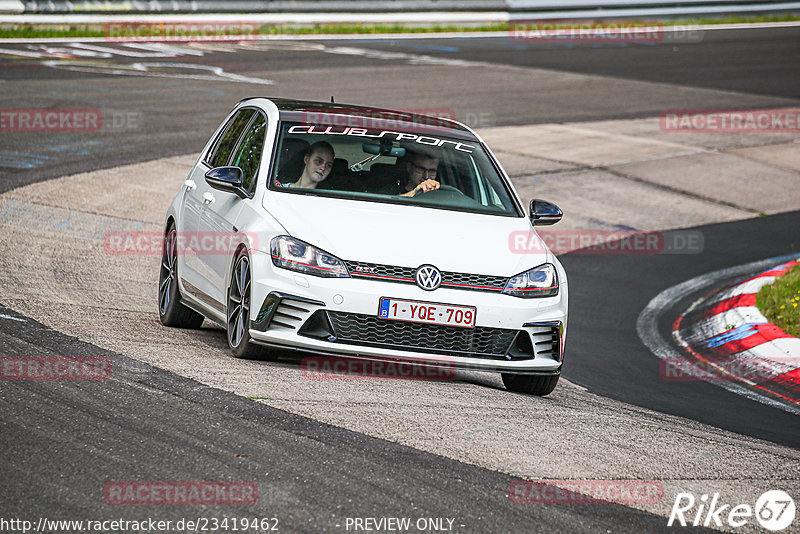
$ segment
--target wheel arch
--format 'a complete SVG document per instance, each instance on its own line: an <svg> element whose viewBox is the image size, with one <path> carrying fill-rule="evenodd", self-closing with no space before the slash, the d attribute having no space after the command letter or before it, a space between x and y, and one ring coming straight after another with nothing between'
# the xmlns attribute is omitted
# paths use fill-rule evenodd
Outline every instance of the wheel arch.
<svg viewBox="0 0 800 534"><path fill-rule="evenodd" d="M244 251L248 257L248 261L252 262L251 257L252 257L250 250L244 242L243 242L239 243L234 252L229 263L226 276L225 289L225 295L227 295L230 289L232 276L234 267L236 260L242 251ZM227 313L227 297L226 299L225 305L226 309L226 315ZM252 264L251 267L251 278L252 276Z"/></svg>

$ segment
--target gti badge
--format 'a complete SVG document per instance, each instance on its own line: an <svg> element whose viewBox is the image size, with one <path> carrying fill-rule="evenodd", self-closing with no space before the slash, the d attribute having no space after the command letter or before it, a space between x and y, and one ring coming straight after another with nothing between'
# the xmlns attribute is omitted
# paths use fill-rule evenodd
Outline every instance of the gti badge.
<svg viewBox="0 0 800 534"><path fill-rule="evenodd" d="M421 265L416 272L416 282L419 287L427 291L432 291L438 288L441 283L441 273L437 268L431 265Z"/></svg>

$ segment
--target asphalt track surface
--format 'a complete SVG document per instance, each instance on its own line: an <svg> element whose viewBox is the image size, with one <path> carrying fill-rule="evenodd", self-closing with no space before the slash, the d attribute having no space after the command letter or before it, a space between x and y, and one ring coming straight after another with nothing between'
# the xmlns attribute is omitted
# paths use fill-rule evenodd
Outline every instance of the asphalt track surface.
<svg viewBox="0 0 800 534"><path fill-rule="evenodd" d="M503 496L511 477L341 429L258 404L154 368L140 374L142 363L77 342L26 318L27 322L0 320L0 346L4 355L39 353L109 356L120 371L114 379L97 383L3 383L0 443L4 451L2 514L24 503L26 515L90 516L103 511L100 490L109 473L124 479L181 480L199 476L251 480L256 472L261 494L257 516L279 516L290 531L332 530L342 517L404 515L412 502L417 516L456 517L466 531L664 531L665 519L621 506L571 505L516 508ZM236 100L256 94L324 99L328 93L348 95L348 101L398 107L490 109L496 125L651 116L665 109L719 107L720 98L734 108L798 105L797 65L800 30L711 33L695 44L532 46L503 39L441 41L331 42L322 46L401 52L409 56L398 60L280 45L268 49L213 52L190 60L196 64L221 65L229 72L278 81L274 86L218 80L193 81L72 71L42 65L43 59L0 56L2 108L92 107L141 113L139 126L112 134L1 134L0 150L6 158L33 151L35 166L0 166L0 192L67 174L196 151ZM795 416L742 398L706 383L666 383L658 375L658 363L635 335L636 318L653 295L667 287L709 271L799 250L798 212L703 228L706 249L698 256L565 256L573 301L565 377L603 395L794 447L800 446L800 426ZM505 75L523 81L475 89L468 77L481 67L470 63L488 62L510 66ZM567 91L539 93L525 86L525 69L547 69L529 79L547 88L556 87L574 73L597 75L596 84L573 84ZM414 61L420 55L468 61L461 71ZM356 78L325 77L316 87L307 85L324 69L348 69ZM642 94L648 82L663 82L699 90L656 90ZM181 517L185 512L159 508L158 518ZM119 509L119 516L141 518L141 510ZM431 96L420 89L436 83L441 90ZM132 63L135 58L113 57L114 64ZM670 309L659 326L666 332L670 321ZM31 50L23 45L5 45L6 49ZM436 68L440 80L425 79ZM0 308L0 314L16 317L15 312Z"/></svg>
<svg viewBox="0 0 800 534"><path fill-rule="evenodd" d="M800 447L800 421L797 416L742 397L707 382L666 381L660 374L659 362L641 342L636 331L637 318L653 297L667 288L695 277L728 267L800 252L800 211L780 215L694 228L704 235L704 250L698 255L653 255L569 254L561 259L570 276L570 298L581 303L570 308L570 335L567 354L573 360L565 368L565 376L599 394L656 410L693 419L739 433L769 440L796 448ZM665 310L660 319L659 328L664 339L672 339L672 322L702 293L685 295L672 309Z"/></svg>
<svg viewBox="0 0 800 534"><path fill-rule="evenodd" d="M451 518L456 532L667 532L664 518L615 504L547 504L521 507L506 497L512 477L314 421L259 404L85 344L28 320L24 330L9 327L10 321L0 322L0 341L6 355L50 354L110 357L114 379L98 381L4 383L0 399L1 443L4 471L0 510L5 518L106 518L110 510L103 500L103 488L112 472L116 480L218 480L256 482L259 489L258 505L247 506L240 516L278 519L280 532L345 532L346 517L380 517ZM138 521L147 516L173 521L199 514L183 506L116 506L112 517ZM203 506L201 517L237 517L236 510L225 506ZM0 307L0 314L14 313Z"/></svg>
<svg viewBox="0 0 800 534"><path fill-rule="evenodd" d="M358 39L343 41L248 43L242 47L221 45L196 48L174 45L181 50L175 57L113 43L89 43L76 48L63 43L0 45L0 82L3 108L85 108L101 110L109 125L114 113L136 113L139 120L110 131L48 134L22 133L3 135L0 154L1 191L53 177L163 157L196 152L236 101L249 96L275 96L321 100L335 96L337 101L407 109L444 110L477 127L657 116L668 109L743 109L798 106L800 97L796 74L800 69L800 27L745 31L706 31L699 42L638 44L546 44L521 42L508 38L438 40ZM209 73L208 68L220 68L231 75L244 75L274 84L243 83ZM110 75L106 72L130 70L136 62L152 74ZM209 75L210 79L191 82L186 79L165 77Z"/></svg>
<svg viewBox="0 0 800 534"><path fill-rule="evenodd" d="M732 30L716 30L708 26L707 29L665 32L651 43L616 43L566 42L558 39L542 42L526 37L524 31L515 38L473 39L453 39L445 45L435 40L393 41L388 43L366 39L359 42L372 48L430 54L437 57L465 57L475 61L615 77L643 81L800 99L796 75L800 65L800 41L797 28L775 28L753 29L745 32ZM610 117L630 116L632 110L608 109Z"/></svg>

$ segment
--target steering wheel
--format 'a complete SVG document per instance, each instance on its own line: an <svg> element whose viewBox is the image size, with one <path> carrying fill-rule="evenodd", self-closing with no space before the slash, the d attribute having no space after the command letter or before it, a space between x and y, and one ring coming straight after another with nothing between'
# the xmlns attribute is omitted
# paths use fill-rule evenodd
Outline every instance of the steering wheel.
<svg viewBox="0 0 800 534"><path fill-rule="evenodd" d="M423 193L427 196L439 192L444 193L453 192L457 193L462 196L465 196L464 193L457 188L453 186L442 184L438 187L440 188L424 192L419 190L415 195L416 196Z"/></svg>

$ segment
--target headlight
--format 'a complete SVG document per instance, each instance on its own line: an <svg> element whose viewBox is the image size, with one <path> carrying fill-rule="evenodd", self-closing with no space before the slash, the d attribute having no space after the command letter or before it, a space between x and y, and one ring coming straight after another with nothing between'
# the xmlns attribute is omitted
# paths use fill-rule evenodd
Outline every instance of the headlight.
<svg viewBox="0 0 800 534"><path fill-rule="evenodd" d="M507 283L503 293L514 296L525 298L533 298L554 296L558 294L559 286L557 273L554 265L547 263L512 277Z"/></svg>
<svg viewBox="0 0 800 534"><path fill-rule="evenodd" d="M346 267L343 261L311 245L288 236L279 236L272 239L271 244L271 253L272 261L275 266L316 276L339 278L350 277Z"/></svg>

